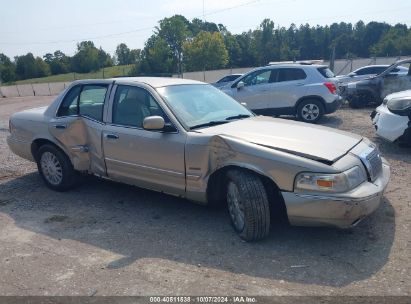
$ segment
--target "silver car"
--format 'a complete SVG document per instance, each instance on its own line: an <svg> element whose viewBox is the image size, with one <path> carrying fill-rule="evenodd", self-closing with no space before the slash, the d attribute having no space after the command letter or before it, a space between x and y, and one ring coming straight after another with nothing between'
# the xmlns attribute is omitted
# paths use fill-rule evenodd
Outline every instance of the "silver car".
<svg viewBox="0 0 411 304"><path fill-rule="evenodd" d="M288 63L286 64L275 64L255 69L245 74L239 78L230 86L226 86L222 88L223 91L241 103L246 103L249 108L255 113L265 115L294 115L302 121L314 123L321 119L324 114L328 114L337 110L340 106L342 102L342 98L338 95L338 91L334 79L334 75L328 67L323 65L299 64Z"/></svg>
<svg viewBox="0 0 411 304"><path fill-rule="evenodd" d="M389 166L369 140L360 136L324 127L268 117L257 116L227 95L210 85L195 81L167 78L122 78L109 80L76 81L49 106L16 113L10 119L10 132L8 144L12 151L23 158L37 162L39 174L49 188L59 191L69 190L77 183L79 172L86 173L174 195L203 204L227 204L234 230L245 240L261 239L269 233L271 214L284 213L292 225L326 225L346 228L355 225L379 206L390 175Z"/></svg>
<svg viewBox="0 0 411 304"><path fill-rule="evenodd" d="M242 76L244 74L231 74L225 76L213 83L210 84L214 86L214 87L219 88L223 87L231 83L235 80Z"/></svg>

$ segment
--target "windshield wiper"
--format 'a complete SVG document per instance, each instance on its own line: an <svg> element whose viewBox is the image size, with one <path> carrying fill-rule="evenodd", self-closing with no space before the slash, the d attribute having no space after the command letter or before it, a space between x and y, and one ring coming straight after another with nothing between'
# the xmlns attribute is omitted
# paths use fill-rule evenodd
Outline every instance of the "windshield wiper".
<svg viewBox="0 0 411 304"><path fill-rule="evenodd" d="M247 118L251 116L252 115L244 114L238 114L240 115L231 116L226 118L226 120L232 120L236 119Z"/></svg>
<svg viewBox="0 0 411 304"><path fill-rule="evenodd" d="M206 123L195 125L191 127L190 126L190 130L196 129L197 128L213 126L223 124L229 122L225 120L223 121L211 121Z"/></svg>

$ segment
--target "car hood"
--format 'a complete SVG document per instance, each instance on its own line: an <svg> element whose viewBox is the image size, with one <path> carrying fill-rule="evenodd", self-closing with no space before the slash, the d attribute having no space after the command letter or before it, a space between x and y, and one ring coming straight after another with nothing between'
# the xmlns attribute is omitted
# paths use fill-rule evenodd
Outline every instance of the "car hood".
<svg viewBox="0 0 411 304"><path fill-rule="evenodd" d="M283 119L257 116L246 119L238 120L233 122L197 130L199 132L205 134L234 137L251 143L301 156L311 159L328 163L333 163L348 152L362 140L361 136L325 127Z"/></svg>
<svg viewBox="0 0 411 304"><path fill-rule="evenodd" d="M385 97L387 100L392 99L398 99L407 98L411 98L411 90L404 90L406 91L402 91L390 94Z"/></svg>

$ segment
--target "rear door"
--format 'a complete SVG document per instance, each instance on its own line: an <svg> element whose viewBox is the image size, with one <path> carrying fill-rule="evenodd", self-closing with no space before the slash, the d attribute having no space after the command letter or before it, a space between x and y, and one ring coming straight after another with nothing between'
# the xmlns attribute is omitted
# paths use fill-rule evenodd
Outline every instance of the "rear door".
<svg viewBox="0 0 411 304"><path fill-rule="evenodd" d="M307 76L303 69L299 68L278 68L277 77L273 83L271 89L271 93L268 105L269 108L278 109L280 113L289 110L291 111L294 107L298 99L305 95L307 90L305 86L306 82Z"/></svg>
<svg viewBox="0 0 411 304"><path fill-rule="evenodd" d="M106 101L108 98L110 86L110 82L79 84L70 89L62 101L54 119L49 122L49 131L54 136L69 155L73 163L76 170L89 170L98 174L105 175L105 168L101 146L102 131L104 126L103 119Z"/></svg>

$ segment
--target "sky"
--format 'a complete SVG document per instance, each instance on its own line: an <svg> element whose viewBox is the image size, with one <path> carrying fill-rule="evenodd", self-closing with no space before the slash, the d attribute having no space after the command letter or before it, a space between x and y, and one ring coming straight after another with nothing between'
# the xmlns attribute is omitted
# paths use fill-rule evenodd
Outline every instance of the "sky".
<svg viewBox="0 0 411 304"><path fill-rule="evenodd" d="M329 25L335 22L355 22L362 20L366 23L370 21L383 21L391 24L404 23L411 26L411 0L346 0L342 1L328 0L182 0L55 0L0 0L0 52L12 58L17 55L23 55L31 51L36 57L59 49L71 57L75 52L77 43L84 40L92 40L97 47L101 47L110 54L114 54L117 45L123 42L131 48L143 48L146 40L152 35L154 28L162 18L180 14L190 20L196 17L211 22L224 24L233 34L257 28L263 19L269 18L275 22L276 26L283 26L287 27L291 24Z"/></svg>

